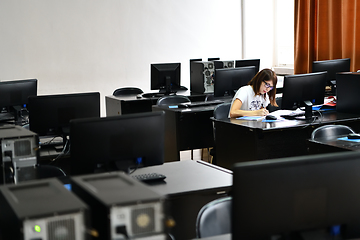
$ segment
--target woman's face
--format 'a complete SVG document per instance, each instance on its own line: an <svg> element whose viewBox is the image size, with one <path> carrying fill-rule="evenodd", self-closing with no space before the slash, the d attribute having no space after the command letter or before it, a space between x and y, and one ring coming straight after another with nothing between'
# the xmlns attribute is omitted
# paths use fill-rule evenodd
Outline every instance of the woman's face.
<svg viewBox="0 0 360 240"><path fill-rule="evenodd" d="M265 94L269 92L269 91L273 89L274 85L273 87L273 81L271 80L263 80L263 81L260 88L260 94Z"/></svg>

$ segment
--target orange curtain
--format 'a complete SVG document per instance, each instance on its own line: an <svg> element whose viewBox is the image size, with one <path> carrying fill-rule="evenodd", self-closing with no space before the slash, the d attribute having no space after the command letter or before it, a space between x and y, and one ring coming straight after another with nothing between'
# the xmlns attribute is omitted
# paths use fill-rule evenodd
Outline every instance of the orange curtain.
<svg viewBox="0 0 360 240"><path fill-rule="evenodd" d="M294 73L307 73L312 71L311 67L313 61L322 60L326 60L342 58L351 58L351 71L356 71L360 69L360 0L358 4L356 0L295 0L295 13L294 66Z"/></svg>

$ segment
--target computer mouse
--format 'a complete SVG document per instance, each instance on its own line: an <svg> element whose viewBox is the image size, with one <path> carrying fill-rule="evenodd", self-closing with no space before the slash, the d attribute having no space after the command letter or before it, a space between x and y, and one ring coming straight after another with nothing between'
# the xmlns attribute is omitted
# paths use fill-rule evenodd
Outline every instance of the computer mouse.
<svg viewBox="0 0 360 240"><path fill-rule="evenodd" d="M267 115L265 119L268 120L277 120L277 117L272 115Z"/></svg>
<svg viewBox="0 0 360 240"><path fill-rule="evenodd" d="M348 134L347 138L350 139L360 139L360 134L355 133L351 133L349 134Z"/></svg>

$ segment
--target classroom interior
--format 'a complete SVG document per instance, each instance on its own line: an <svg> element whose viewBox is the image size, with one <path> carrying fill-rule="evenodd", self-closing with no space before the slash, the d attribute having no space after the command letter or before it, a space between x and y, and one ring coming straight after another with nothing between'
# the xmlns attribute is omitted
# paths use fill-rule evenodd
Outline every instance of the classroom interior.
<svg viewBox="0 0 360 240"><path fill-rule="evenodd" d="M222 1L186 0L84 1L7 0L0 3L0 117L0 239L49 240L131 239L148 240L205 239L209 240L238 239L360 239L360 220L358 212L360 196L357 190L360 166L360 114L357 90L360 86L360 74L357 70L357 55L309 60L310 71L299 73L305 67L293 62L300 57L294 49L296 9L300 8L302 0L226 0ZM228 118L231 102L236 91L265 67L277 73L276 97L279 107L268 107L271 117L250 117Z"/></svg>

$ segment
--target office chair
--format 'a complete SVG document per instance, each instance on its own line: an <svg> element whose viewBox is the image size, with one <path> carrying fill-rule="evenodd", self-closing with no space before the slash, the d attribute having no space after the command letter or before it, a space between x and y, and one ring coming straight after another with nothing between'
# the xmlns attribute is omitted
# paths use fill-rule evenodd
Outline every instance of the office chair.
<svg viewBox="0 0 360 240"><path fill-rule="evenodd" d="M122 87L124 88L119 88L117 89L113 92L113 96L122 96L131 95L135 95L143 93L144 92L140 89L136 87Z"/></svg>
<svg viewBox="0 0 360 240"><path fill-rule="evenodd" d="M317 128L312 132L311 137L312 140L318 138L335 139L339 136L342 135L346 135L350 133L355 133L350 127L343 125L325 125L318 128Z"/></svg>
<svg viewBox="0 0 360 240"><path fill-rule="evenodd" d="M231 233L231 217L232 201L232 197L225 197L218 199L214 200L204 205L200 210L197 216L196 225L196 230L197 238L202 238L214 236L224 234Z"/></svg>
<svg viewBox="0 0 360 240"><path fill-rule="evenodd" d="M215 107L214 111L213 116L215 119L227 119L230 110L231 104L231 102L225 102L227 103L223 103ZM214 142L214 146L210 151L210 155L214 157L213 158L211 162L212 164L216 164L216 157L215 159L216 151L216 144L215 127L213 122L213 130Z"/></svg>
<svg viewBox="0 0 360 240"><path fill-rule="evenodd" d="M162 97L157 100L157 105L176 105L181 103L190 102L191 102L189 98L185 96L181 95L167 95Z"/></svg>

